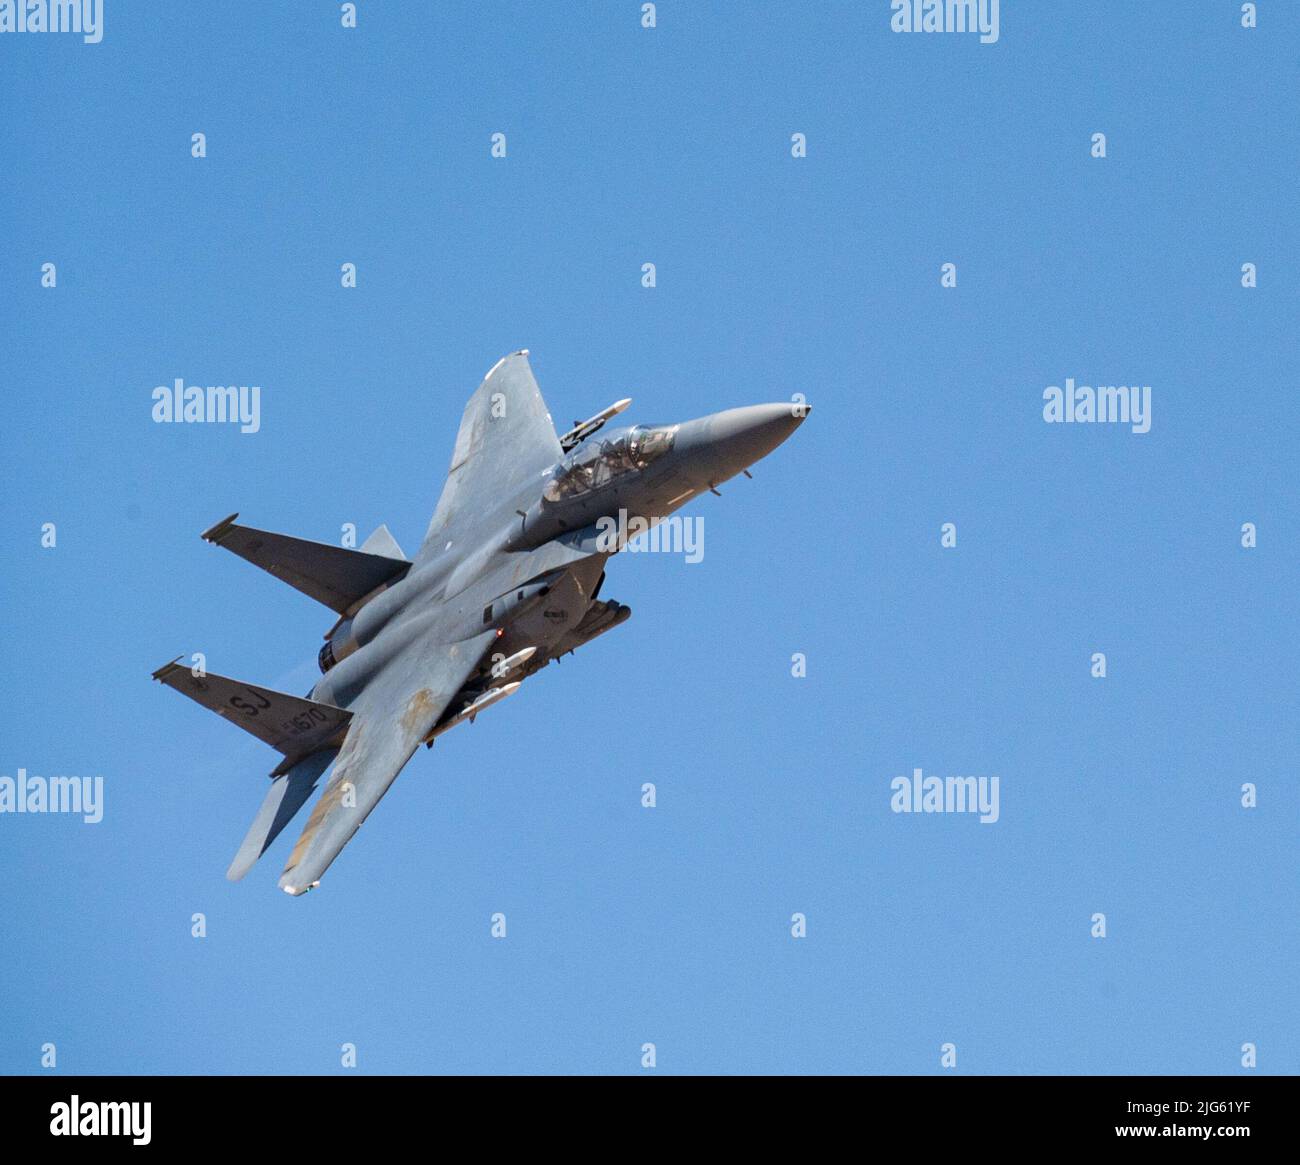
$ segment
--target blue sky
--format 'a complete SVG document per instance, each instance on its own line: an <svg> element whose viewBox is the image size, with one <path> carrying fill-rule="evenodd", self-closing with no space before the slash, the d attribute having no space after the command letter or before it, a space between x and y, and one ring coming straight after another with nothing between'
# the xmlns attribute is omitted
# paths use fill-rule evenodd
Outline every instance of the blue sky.
<svg viewBox="0 0 1300 1165"><path fill-rule="evenodd" d="M4 434L0 771L104 777L104 821L0 814L0 1071L37 1073L46 1041L67 1073L334 1073L353 1042L360 1072L641 1072L642 1043L656 1044L658 1072L940 1072L940 1045L957 1045L957 1073L1237 1073L1248 1041L1263 1072L1296 1072L1297 565L1296 10L1265 4L1258 30L1240 29L1237 3L1001 5L1000 39L891 33L888 3L658 5L658 28L642 29L638 4L361 5L357 30L339 28L338 4L155 6L108 0L102 44L57 34L0 36ZM705 518L705 561L642 554L613 561L603 594L632 605L632 619L415 759L316 893L291 901L274 886L295 829L237 886L222 876L260 801L275 753L148 678L173 655L203 651L212 670L298 693L309 689L329 611L197 537L223 515L325 542L384 523L413 554L440 490L463 402L500 355L525 346L558 424L632 395L631 421L674 421L803 392L816 410L787 446L689 511ZM174 381L261 386L261 430L152 423L150 392ZM891 813L890 780L914 770L999 777L1001 819ZM1041 392L1065 381L1152 386L1152 428L1043 423Z"/></svg>

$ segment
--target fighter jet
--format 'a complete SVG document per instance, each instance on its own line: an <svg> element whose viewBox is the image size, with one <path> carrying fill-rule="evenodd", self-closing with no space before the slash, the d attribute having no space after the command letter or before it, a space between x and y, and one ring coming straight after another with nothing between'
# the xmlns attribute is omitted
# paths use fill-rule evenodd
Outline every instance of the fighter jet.
<svg viewBox="0 0 1300 1165"><path fill-rule="evenodd" d="M202 533L205 540L231 551L330 608L337 616L318 655L322 676L305 699L170 662L152 676L238 725L283 754L263 803L226 876L241 879L307 801L331 765L332 770L285 865L278 885L294 897L313 889L419 747L516 692L528 676L628 619L629 607L598 598L609 558L623 547L611 534L611 519L622 512L622 530L661 521L693 498L739 474L788 438L810 410L806 404L776 403L732 409L678 424L603 429L631 400L621 400L559 436L530 368L527 349L500 359L470 398L463 414L446 482L417 556L409 561L384 525L355 550L238 525L234 514Z"/></svg>

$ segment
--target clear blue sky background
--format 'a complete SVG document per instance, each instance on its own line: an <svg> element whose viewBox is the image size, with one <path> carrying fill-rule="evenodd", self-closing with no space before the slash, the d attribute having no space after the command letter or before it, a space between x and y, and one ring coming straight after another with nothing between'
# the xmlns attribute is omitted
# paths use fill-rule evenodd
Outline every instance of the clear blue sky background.
<svg viewBox="0 0 1300 1165"><path fill-rule="evenodd" d="M659 28L641 29L638 3L362 4L358 30L340 29L337 3L157 5L108 0L103 43L36 35L0 37L1 377L5 390L0 773L103 775L105 820L0 817L0 1070L33 1073L49 1040L65 1073L334 1073L349 1041L364 1072L639 1072L642 1042L657 1044L659 1072L939 1072L940 1044L956 1043L959 1073L1235 1073L1248 1040L1264 1073L1297 1071L1297 510L1296 79L1300 10L1274 3L1244 32L1234 3L1002 3L1000 41L890 33L888 3L659 5ZM274 886L296 828L237 886L222 876L263 794L275 753L148 678L175 654L204 651L212 671L305 692L330 612L197 537L222 516L325 541L384 523L414 553L441 486L463 402L498 357L522 346L561 423L632 395L631 420L670 421L804 392L817 411L786 447L689 512L705 517L705 561L642 555L613 561L604 592L633 606L632 620L417 757L315 894L293 901ZM150 391L175 379L262 386L262 432L152 423ZM1152 432L1042 422L1042 389L1065 381L1152 385ZM890 813L890 779L913 770L1000 777L1001 821ZM1240 548L1242 522L1258 523L1259 548ZM1091 652L1107 653L1109 678L1090 678ZM508 134L508 158L488 156L494 131ZM1094 131L1108 134L1108 158L1088 156ZM1259 264L1259 288L1239 286L1245 261Z"/></svg>

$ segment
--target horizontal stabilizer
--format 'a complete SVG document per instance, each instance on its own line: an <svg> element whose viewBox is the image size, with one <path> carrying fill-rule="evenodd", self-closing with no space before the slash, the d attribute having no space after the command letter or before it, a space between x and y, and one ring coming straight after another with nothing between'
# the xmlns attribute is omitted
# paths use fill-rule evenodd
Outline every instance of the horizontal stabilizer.
<svg viewBox="0 0 1300 1165"><path fill-rule="evenodd" d="M231 881L241 880L303 805L315 788L321 775L335 759L338 750L325 749L308 756L296 764L286 773L275 778L249 831L225 876Z"/></svg>
<svg viewBox="0 0 1300 1165"><path fill-rule="evenodd" d="M153 673L153 678L178 691L236 724L294 761L320 749L332 741L349 723L352 714L344 709L278 692L210 673L196 677L191 670L173 661ZM273 775L287 770L282 764Z"/></svg>
<svg viewBox="0 0 1300 1165"><path fill-rule="evenodd" d="M203 533L203 539L229 550L341 614L348 615L364 599L377 589L404 576L410 565L384 526L367 540L366 549L354 550L237 525L232 515Z"/></svg>

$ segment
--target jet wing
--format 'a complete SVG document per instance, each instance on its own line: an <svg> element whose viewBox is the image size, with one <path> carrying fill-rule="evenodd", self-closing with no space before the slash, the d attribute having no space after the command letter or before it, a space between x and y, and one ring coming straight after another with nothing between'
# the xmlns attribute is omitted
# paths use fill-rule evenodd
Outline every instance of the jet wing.
<svg viewBox="0 0 1300 1165"><path fill-rule="evenodd" d="M471 639L433 648L417 642L398 655L368 686L351 710L353 717L330 778L288 860L278 885L295 897L313 888L397 777L497 636L493 629Z"/></svg>
<svg viewBox="0 0 1300 1165"><path fill-rule="evenodd" d="M185 695L237 725L294 761L322 748L339 734L350 718L349 711L208 672L196 677L191 670L173 661L153 673L153 678ZM273 775L286 771L286 766L280 766Z"/></svg>
<svg viewBox="0 0 1300 1165"><path fill-rule="evenodd" d="M530 368L526 349L499 360L468 401L460 425L448 477L417 559L418 563L441 551L487 510L488 503L514 494L529 479L536 478L540 494L542 473L564 457L549 411Z"/></svg>
<svg viewBox="0 0 1300 1165"><path fill-rule="evenodd" d="M233 552L342 615L347 615L360 600L382 585L396 581L411 568L385 526L376 531L359 551L235 524L235 513L204 532L201 538Z"/></svg>

